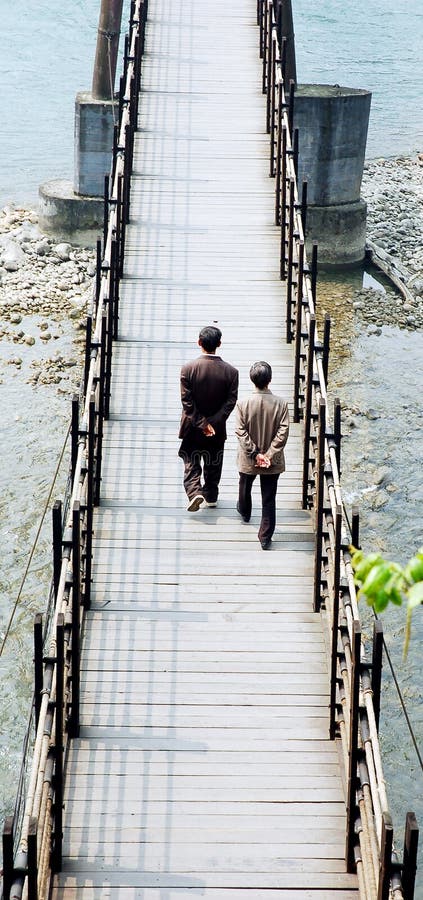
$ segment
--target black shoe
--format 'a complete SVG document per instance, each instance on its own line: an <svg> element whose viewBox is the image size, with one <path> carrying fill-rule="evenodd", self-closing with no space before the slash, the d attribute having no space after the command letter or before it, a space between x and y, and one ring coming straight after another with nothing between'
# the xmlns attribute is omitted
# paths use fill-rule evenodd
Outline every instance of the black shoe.
<svg viewBox="0 0 423 900"><path fill-rule="evenodd" d="M204 496L200 494L197 494L189 500L187 507L187 511L194 512L198 511L205 502Z"/></svg>
<svg viewBox="0 0 423 900"><path fill-rule="evenodd" d="M272 543L272 539L270 538L259 542L261 543L261 548L264 550L269 550L271 547Z"/></svg>
<svg viewBox="0 0 423 900"><path fill-rule="evenodd" d="M239 502L237 502L236 507L237 511L245 523L248 523L250 520L250 516L244 516L241 511L239 506Z"/></svg>

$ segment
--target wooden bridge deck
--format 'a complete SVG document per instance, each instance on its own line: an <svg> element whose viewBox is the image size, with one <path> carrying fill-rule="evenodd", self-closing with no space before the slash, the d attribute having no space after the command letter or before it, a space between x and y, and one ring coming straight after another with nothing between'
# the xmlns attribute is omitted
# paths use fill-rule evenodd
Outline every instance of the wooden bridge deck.
<svg viewBox="0 0 423 900"><path fill-rule="evenodd" d="M55 877L53 897L187 900L199 896L212 900L350 899L358 895L356 878L344 872L345 807L336 747L328 740L328 676L322 622L312 611L313 533L310 515L301 510L301 433L293 425L287 449L287 473L280 479L278 524L273 551L263 553L257 540L258 496L251 525L243 525L235 510L237 479L232 418L218 508L187 514L177 442L180 364L196 355L196 336L201 325L217 321L223 332L222 355L240 368L240 396L249 392L248 368L255 359L269 359L274 369L273 390L292 398L292 352L283 343L283 290L278 278L278 232L273 225L273 185L269 178L254 3L197 4L194 0L151 0L124 278L121 293L120 339L114 350L111 418L105 431L102 503L95 516L93 602L83 643L81 733L70 749L65 800L63 871Z"/></svg>

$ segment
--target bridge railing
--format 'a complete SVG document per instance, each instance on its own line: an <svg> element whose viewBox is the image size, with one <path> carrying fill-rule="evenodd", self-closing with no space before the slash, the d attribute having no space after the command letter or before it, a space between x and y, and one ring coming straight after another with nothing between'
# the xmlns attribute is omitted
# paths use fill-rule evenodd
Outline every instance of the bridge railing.
<svg viewBox="0 0 423 900"><path fill-rule="evenodd" d="M281 231L280 277L287 280L287 341L295 341L295 420L304 420L303 506L314 508L317 529L314 608L325 610L332 634L330 735L341 739L347 779L347 810L346 859L349 870L356 865L363 897L381 900L391 896L413 900L418 827L412 814L408 814L402 866L392 854L392 832L377 736L379 711L381 660L381 630L377 625L371 664L366 662L349 553L351 539L358 546L358 515L353 516L351 534L340 486L340 405L335 403L333 429L327 414L327 375L330 323L326 317L323 342L318 342L316 326L316 290L317 252L314 246L310 269L305 254L306 185L299 201L297 183L298 134L293 127L293 85L287 100L284 88L284 42L280 40L278 14L271 0L259 0L257 8L263 66L263 89L266 94L266 121L270 139L270 173L275 179L275 220ZM100 499L103 423L109 414L113 338L118 338L119 282L123 273L126 224L129 220L130 184L148 0L132 0L119 95L119 118L115 130L111 174L106 179L103 241L97 243L97 273L92 309L87 318L85 370L81 395L72 401L71 451L71 479L64 509L59 502L53 509L53 584L47 624L37 615L34 627L35 684L34 702L15 815L6 820L3 833L3 898L46 898L51 874L61 869L63 785L68 741L79 734L79 689L80 635L85 611L90 605L93 509ZM31 754L31 734L36 730Z"/></svg>
<svg viewBox="0 0 423 900"><path fill-rule="evenodd" d="M113 338L118 337L119 281L123 271L125 235L129 212L134 133L136 128L148 0L132 0L128 33L125 40L123 71L119 91L118 120L115 127L111 174L106 179L103 241L97 244L97 271L92 307L87 318L85 363L81 395L73 397L71 419L71 475L65 504L56 503L53 510L53 582L45 627L39 615L35 618L34 631L35 684L33 705L24 750L24 758L14 816L7 817L3 832L3 898L38 900L47 897L52 873L60 870L62 863L62 820L64 775L69 741L80 733L80 637L85 612L90 606L92 559L92 532L93 510L100 500L103 424L109 413Z"/></svg>
<svg viewBox="0 0 423 900"><path fill-rule="evenodd" d="M309 266L305 246L307 203L307 183L302 184L300 197L298 185L299 134L294 125L295 87L293 81L285 91L286 42L281 29L281 0L258 0L259 51L262 62L262 88L266 98L266 126L270 139L269 175L275 179L275 224L280 228L280 278L286 282L286 340L294 345L294 420L303 422L304 442L302 506L314 510L316 537L314 595L314 610L324 615L328 626L330 649L330 703L328 727L331 740L340 739L345 772L346 810L345 860L348 872L357 871L361 896L367 900L413 899L419 833L414 813L407 813L402 863L393 844L393 831L387 796L378 736L383 638L381 622L376 619L370 660L364 643L351 562L350 545L359 546L359 518L354 508L350 519L343 498L340 481L341 461L341 410L339 400L335 400L331 421L327 388L330 335L330 318L324 316L322 341L318 337L316 316L317 244L312 245Z"/></svg>

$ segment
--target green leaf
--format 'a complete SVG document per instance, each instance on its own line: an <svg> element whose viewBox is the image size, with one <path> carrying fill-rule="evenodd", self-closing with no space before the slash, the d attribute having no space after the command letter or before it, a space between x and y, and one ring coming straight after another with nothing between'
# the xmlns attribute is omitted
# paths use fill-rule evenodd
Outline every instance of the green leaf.
<svg viewBox="0 0 423 900"><path fill-rule="evenodd" d="M409 589L408 594L408 601L407 605L410 611L418 606L423 603L423 581L415 584Z"/></svg>
<svg viewBox="0 0 423 900"><path fill-rule="evenodd" d="M373 565L362 586L360 593L365 594L369 599L375 597L381 589L390 579L392 572L389 564L383 561L374 565Z"/></svg>
<svg viewBox="0 0 423 900"><path fill-rule="evenodd" d="M349 545L349 550L351 554L351 559L354 570L364 556L363 551L356 548L352 545Z"/></svg>
<svg viewBox="0 0 423 900"><path fill-rule="evenodd" d="M376 613L382 612L387 606L390 600L390 596L383 590L380 590L372 599L372 604Z"/></svg>
<svg viewBox="0 0 423 900"><path fill-rule="evenodd" d="M419 556L414 556L408 563L404 571L407 578L413 582L418 582L423 581L423 557L419 559Z"/></svg>
<svg viewBox="0 0 423 900"><path fill-rule="evenodd" d="M394 587L389 590L388 594L388 598L394 605L401 606L403 601L403 596L398 588Z"/></svg>
<svg viewBox="0 0 423 900"><path fill-rule="evenodd" d="M380 554L374 553L365 557L360 561L355 570L355 578L357 582L363 582L367 577L369 573L374 566L384 562Z"/></svg>

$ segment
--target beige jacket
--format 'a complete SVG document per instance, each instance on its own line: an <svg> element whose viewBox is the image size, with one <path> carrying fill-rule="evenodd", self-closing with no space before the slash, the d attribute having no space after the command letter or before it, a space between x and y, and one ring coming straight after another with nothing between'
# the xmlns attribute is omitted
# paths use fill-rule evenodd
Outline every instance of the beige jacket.
<svg viewBox="0 0 423 900"><path fill-rule="evenodd" d="M236 407L237 421L235 432L239 442L239 447L237 460L239 471L246 474L274 474L283 472L285 468L285 461L283 449L287 441L289 430L289 416L287 403L281 398L273 394L269 389L261 390L256 388L251 396L247 399L239 402ZM271 459L271 466L266 469L256 466L254 459L257 452L263 453Z"/></svg>

